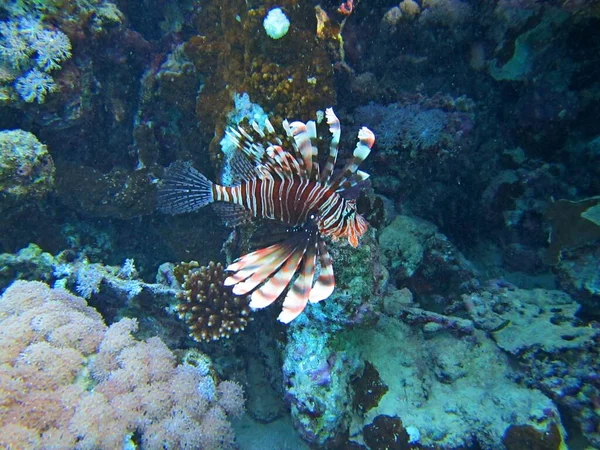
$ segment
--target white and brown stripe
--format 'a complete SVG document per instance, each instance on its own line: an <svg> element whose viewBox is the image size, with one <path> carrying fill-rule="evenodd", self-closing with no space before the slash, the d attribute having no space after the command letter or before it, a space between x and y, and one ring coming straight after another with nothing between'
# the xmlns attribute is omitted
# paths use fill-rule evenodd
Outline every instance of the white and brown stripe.
<svg viewBox="0 0 600 450"><path fill-rule="evenodd" d="M274 176L270 175L256 178L233 187L213 185L213 194L215 201L234 203L240 205L249 210L256 217L277 220L292 226L302 225L307 220L309 213L315 213L319 231L325 234L337 234L343 224L343 212L346 201L341 198L339 194L335 193L318 182L299 178L288 178L276 172Z"/></svg>

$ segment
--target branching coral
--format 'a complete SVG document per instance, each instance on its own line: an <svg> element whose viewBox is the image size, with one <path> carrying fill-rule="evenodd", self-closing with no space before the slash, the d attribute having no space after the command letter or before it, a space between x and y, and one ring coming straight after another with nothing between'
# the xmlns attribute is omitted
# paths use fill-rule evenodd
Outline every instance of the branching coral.
<svg viewBox="0 0 600 450"><path fill-rule="evenodd" d="M243 330L249 320L250 311L247 297L233 295L231 287L224 286L225 273L222 265L211 261L207 266L198 267L198 263L181 264L175 272L182 280L182 291L178 296L181 302L178 306L179 316L186 321L190 329L190 336L200 342L228 338L233 334Z"/></svg>

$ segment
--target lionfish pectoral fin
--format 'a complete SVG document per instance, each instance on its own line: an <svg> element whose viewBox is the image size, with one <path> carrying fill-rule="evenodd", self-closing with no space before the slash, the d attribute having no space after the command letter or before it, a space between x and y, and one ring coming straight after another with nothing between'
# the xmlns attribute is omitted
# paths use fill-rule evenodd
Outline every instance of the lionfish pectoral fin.
<svg viewBox="0 0 600 450"><path fill-rule="evenodd" d="M294 247L285 243L279 244L277 250L272 252L266 257L260 260L260 265L248 278L234 286L233 291L234 295L244 295L250 292L262 283L272 274L277 271L280 266L285 263L294 251Z"/></svg>
<svg viewBox="0 0 600 450"><path fill-rule="evenodd" d="M312 303L316 303L329 297L333 293L335 286L335 281L332 260L328 252L326 244L320 240L319 245L319 258L321 266L321 270L317 280L311 290L309 297L309 301Z"/></svg>
<svg viewBox="0 0 600 450"><path fill-rule="evenodd" d="M295 274L305 252L305 246L294 247L294 250L285 262L274 275L252 293L249 306L254 309L260 309L268 306L274 302L282 293L289 284Z"/></svg>
<svg viewBox="0 0 600 450"><path fill-rule="evenodd" d="M294 319L304 310L309 298L313 281L315 270L315 264L317 249L316 242L312 242L306 250L302 259L302 263L299 275L293 283L288 292L284 300L282 310L277 320L287 324Z"/></svg>
<svg viewBox="0 0 600 450"><path fill-rule="evenodd" d="M351 231L348 235L348 241L350 245L354 248L357 248L359 244L359 242L358 238L356 234L352 232Z"/></svg>
<svg viewBox="0 0 600 450"><path fill-rule="evenodd" d="M252 275L263 264L263 260L269 257L272 253L282 250L280 244L275 244L270 246L245 255L239 258L226 268L226 272L235 272L224 280L224 284L228 286L236 284L244 280Z"/></svg>
<svg viewBox="0 0 600 450"><path fill-rule="evenodd" d="M252 266L259 266L261 259L269 255L270 253L279 249L279 244L276 244L263 248L247 254L237 259L225 269L229 272L236 272L247 267Z"/></svg>

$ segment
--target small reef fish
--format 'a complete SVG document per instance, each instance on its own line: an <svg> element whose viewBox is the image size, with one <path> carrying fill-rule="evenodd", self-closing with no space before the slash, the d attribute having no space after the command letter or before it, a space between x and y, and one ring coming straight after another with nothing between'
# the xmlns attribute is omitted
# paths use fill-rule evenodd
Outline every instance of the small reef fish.
<svg viewBox="0 0 600 450"><path fill-rule="evenodd" d="M332 294L335 285L332 261L323 237L328 237L334 240L344 238L354 247L358 246L359 238L367 231L368 223L356 210L355 201L342 198L341 193L369 177L357 168L368 155L375 141L374 134L366 127L361 128L353 155L343 169L334 173L341 133L340 122L330 107L325 115L332 135L327 158L320 167L318 151L316 125L314 121L289 123L286 119L282 124L287 137L288 150L283 149L284 141L276 135L273 127L267 118L264 130L255 123L251 124L254 133L242 127L228 129L226 133L239 150L239 157L232 159L231 166L235 173L235 182L229 187L212 182L187 163L175 163L168 168L158 195L158 209L165 213L176 214L194 211L208 204L226 205L234 222L241 223L248 217L271 219L287 225L292 231L287 239L240 257L225 269L232 274L225 280L225 285L233 286L233 293L237 295L250 295L250 307L254 309L267 307L287 291L279 318L280 322L289 323L303 311L308 301L317 302L326 299ZM316 282L317 260L320 266Z"/></svg>

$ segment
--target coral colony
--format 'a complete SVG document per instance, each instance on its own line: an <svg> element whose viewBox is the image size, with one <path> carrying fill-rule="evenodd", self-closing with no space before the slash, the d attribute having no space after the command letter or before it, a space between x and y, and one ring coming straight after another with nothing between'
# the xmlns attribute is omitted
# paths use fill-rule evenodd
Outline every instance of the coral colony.
<svg viewBox="0 0 600 450"><path fill-rule="evenodd" d="M551 450L600 448L600 122L600 5L599 1L473 0L329 1L325 2L213 0L190 2L89 0L9 0L0 5L0 449L200 449L213 450L328 449Z"/></svg>

